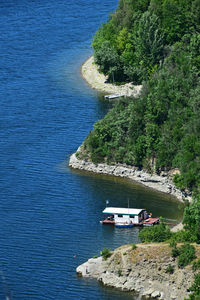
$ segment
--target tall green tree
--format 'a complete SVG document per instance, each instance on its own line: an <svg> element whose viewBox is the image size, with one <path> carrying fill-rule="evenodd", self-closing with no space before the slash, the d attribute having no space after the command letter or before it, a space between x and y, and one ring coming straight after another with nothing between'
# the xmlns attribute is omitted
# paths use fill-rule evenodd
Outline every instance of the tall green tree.
<svg viewBox="0 0 200 300"><path fill-rule="evenodd" d="M158 64L162 61L163 57L164 45L164 35L161 30L158 17L154 14L147 11L142 16L139 22L139 26L135 38L135 53L137 60L138 65L144 70L146 75L152 72L154 65Z"/></svg>
<svg viewBox="0 0 200 300"><path fill-rule="evenodd" d="M120 58L118 54L116 49L111 45L109 41L106 41L102 43L102 44L95 53L95 61L99 66L99 71L105 73L103 74L108 75L108 80L112 82L119 81L123 78L123 73Z"/></svg>

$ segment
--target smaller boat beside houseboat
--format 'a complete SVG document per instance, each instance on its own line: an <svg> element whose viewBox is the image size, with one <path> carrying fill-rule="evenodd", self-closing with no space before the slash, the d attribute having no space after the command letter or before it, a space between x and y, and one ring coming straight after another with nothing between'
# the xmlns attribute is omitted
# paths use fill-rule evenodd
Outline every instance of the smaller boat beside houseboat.
<svg viewBox="0 0 200 300"><path fill-rule="evenodd" d="M150 216L145 209L125 208L111 207L107 207L103 210L103 214L107 214L109 216L99 223L103 224L109 224L113 225L117 227L124 227L143 226L150 226L161 223L159 218L152 218L152 217L151 213Z"/></svg>
<svg viewBox="0 0 200 300"><path fill-rule="evenodd" d="M126 95L124 94L118 94L120 93L116 94L106 95L104 97L105 99L109 99L109 100L121 97L124 97Z"/></svg>

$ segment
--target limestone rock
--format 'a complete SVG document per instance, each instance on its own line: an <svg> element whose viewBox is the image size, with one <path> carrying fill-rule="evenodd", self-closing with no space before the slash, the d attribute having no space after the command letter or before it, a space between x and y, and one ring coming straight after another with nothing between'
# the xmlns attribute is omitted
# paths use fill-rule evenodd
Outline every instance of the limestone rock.
<svg viewBox="0 0 200 300"><path fill-rule="evenodd" d="M154 293L154 289L152 288L148 290L143 294L146 296L150 296Z"/></svg>
<svg viewBox="0 0 200 300"><path fill-rule="evenodd" d="M106 261L102 259L102 257L90 259L76 269L78 275L85 277L92 277L102 282L103 284L125 290L138 292L142 296L165 300L175 299L180 300L186 299L190 296L188 290L193 281L194 273L192 270L192 266L190 265L183 269L178 268L176 261L171 262L171 249L168 244L138 244L136 250L132 251L131 245L126 245L119 248L112 252L112 255ZM174 273L172 274L166 273L166 268L171 264L174 268ZM200 246L196 245L198 248L197 254L200 250ZM144 262L145 257L149 259Z"/></svg>
<svg viewBox="0 0 200 300"><path fill-rule="evenodd" d="M154 291L151 295L152 298L159 298L161 294L160 293L159 291Z"/></svg>
<svg viewBox="0 0 200 300"><path fill-rule="evenodd" d="M139 170L133 166L131 167L125 164L108 165L104 163L99 164L95 164L90 161L81 160L76 157L76 153L71 155L69 162L69 166L75 169L78 169L97 173L101 174L105 174L112 175L120 177L125 177L141 183L148 187L155 189L162 192L170 194L176 197L182 202L184 197L190 201L192 199L190 194L184 194L174 186L171 175L170 170L167 174L165 171L165 176L156 174L150 174L143 170ZM79 147L77 153L81 151L81 147Z"/></svg>

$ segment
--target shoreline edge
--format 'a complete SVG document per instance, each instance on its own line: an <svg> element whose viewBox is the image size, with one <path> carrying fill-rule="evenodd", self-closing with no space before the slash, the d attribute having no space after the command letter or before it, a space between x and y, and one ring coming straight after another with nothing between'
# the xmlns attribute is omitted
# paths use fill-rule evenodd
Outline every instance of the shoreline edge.
<svg viewBox="0 0 200 300"><path fill-rule="evenodd" d="M98 174L110 175L130 179L138 183L142 184L147 187L172 196L177 198L180 202L184 203L183 199L191 201L191 196L184 193L175 186L172 181L173 171L169 172L164 172L160 175L147 173L146 171L142 170L138 170L138 168L133 166L129 166L124 164L118 164L108 165L104 163L95 164L91 161L81 160L77 158L76 153L78 153L80 149L80 146L77 151L70 156L68 165L72 168L95 173Z"/></svg>
<svg viewBox="0 0 200 300"><path fill-rule="evenodd" d="M103 74L98 71L98 67L97 66L94 62L94 57L92 54L81 66L81 74L83 78L91 87L92 88L100 91L104 93L113 94L122 94L125 96L129 97L131 96L136 97L140 94L142 87L142 85L138 85L136 86L131 83L127 83L123 85L115 85L111 83L107 83L107 77Z"/></svg>

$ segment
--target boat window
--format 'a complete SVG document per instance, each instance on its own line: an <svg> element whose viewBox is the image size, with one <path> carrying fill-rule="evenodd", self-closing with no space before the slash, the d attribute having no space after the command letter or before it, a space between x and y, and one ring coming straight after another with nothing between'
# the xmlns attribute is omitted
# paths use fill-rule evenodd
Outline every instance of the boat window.
<svg viewBox="0 0 200 300"><path fill-rule="evenodd" d="M130 215L131 218L135 218L135 215Z"/></svg>
<svg viewBox="0 0 200 300"><path fill-rule="evenodd" d="M121 218L124 216L120 214L119 213L118 217Z"/></svg>

